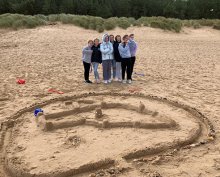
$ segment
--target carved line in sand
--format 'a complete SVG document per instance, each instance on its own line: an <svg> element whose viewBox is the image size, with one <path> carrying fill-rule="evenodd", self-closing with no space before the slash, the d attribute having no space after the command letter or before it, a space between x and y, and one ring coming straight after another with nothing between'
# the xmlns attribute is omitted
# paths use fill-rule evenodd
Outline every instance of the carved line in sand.
<svg viewBox="0 0 220 177"><path fill-rule="evenodd" d="M43 102L34 104L19 111L15 114L7 118L6 121L1 124L1 131L0 140L1 150L5 158L5 166L6 170L11 176L22 177L32 177L33 175L20 168L12 163L7 157L7 146L10 141L10 137L11 129L14 125L14 122L17 121L20 116L27 112L32 112L35 108L44 106L48 105L57 101L67 101L69 100L83 98L91 96L100 96L104 95L115 96L131 96L150 100L154 100L162 102L166 104L171 105L184 110L191 114L196 120L199 120L198 127L191 131L186 139L181 141L176 141L169 143L164 144L160 143L152 148L145 148L134 151L123 155L122 157L125 159L130 159L148 155L154 155L158 153L163 152L170 149L178 148L182 148L185 146L189 145L197 140L200 136L204 126L207 130L208 134L206 138L215 138L215 132L213 127L209 119L196 109L186 105L160 97L148 95L147 96L142 94L112 93L106 92L108 93L94 93L61 97L53 99L48 100ZM76 169L71 169L67 171L63 172L55 173L43 173L34 177L66 177L77 174L85 172L92 170L97 170L104 167L115 164L115 159L104 159L94 163L90 163L82 166ZM203 142L208 142L205 138Z"/></svg>
<svg viewBox="0 0 220 177"><path fill-rule="evenodd" d="M154 123L146 123L138 121L133 122L133 121L112 122L108 120L102 120L103 114L102 115L102 110L118 108L116 109L124 109L130 111L134 111L144 115L150 115L154 117L158 114L157 112L153 112L149 110L146 109L144 105L140 103L139 107L133 106L133 105L117 103L110 103L102 102L101 104L97 104L89 105L81 107L78 107L71 110L59 112L58 113L48 114L45 115L40 113L37 118L36 120L38 125L42 130L49 131L57 129L64 128L73 127L81 125L93 126L97 128L133 128L154 129L171 128L175 128L177 127L177 123L175 121L168 118L162 117L157 118L162 122ZM94 110L96 110L95 115L96 121L95 119L93 120L85 118L79 118L75 120L63 121L58 121L53 122L49 120L67 116L71 115L75 115L75 116L80 113L89 112Z"/></svg>

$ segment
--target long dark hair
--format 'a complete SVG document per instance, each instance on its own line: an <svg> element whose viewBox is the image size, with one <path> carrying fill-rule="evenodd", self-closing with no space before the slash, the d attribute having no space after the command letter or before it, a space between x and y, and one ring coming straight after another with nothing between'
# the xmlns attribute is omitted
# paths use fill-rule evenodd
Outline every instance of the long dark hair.
<svg viewBox="0 0 220 177"><path fill-rule="evenodd" d="M97 41L95 40L100 41L97 37L96 40L95 38L93 42L94 44L95 47L95 41ZM99 44L98 45L99 47Z"/></svg>
<svg viewBox="0 0 220 177"><path fill-rule="evenodd" d="M120 35L116 35L115 37L115 41L121 43L121 36ZM120 42L116 39L119 37L120 37Z"/></svg>

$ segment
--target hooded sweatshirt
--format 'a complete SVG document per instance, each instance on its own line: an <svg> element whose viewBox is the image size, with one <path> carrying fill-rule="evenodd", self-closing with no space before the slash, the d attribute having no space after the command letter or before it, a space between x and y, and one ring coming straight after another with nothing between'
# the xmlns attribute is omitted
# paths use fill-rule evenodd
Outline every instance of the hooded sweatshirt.
<svg viewBox="0 0 220 177"><path fill-rule="evenodd" d="M87 63L91 63L91 57L93 52L91 48L92 47L87 46L83 48L82 53L82 60Z"/></svg>
<svg viewBox="0 0 220 177"><path fill-rule="evenodd" d="M137 46L137 44L134 40L130 39L128 43L130 48L131 56L132 57L136 56Z"/></svg>
<svg viewBox="0 0 220 177"><path fill-rule="evenodd" d="M121 58L118 47L119 47L120 42L116 41L115 41L113 45L114 51L114 57L116 61L117 62L121 62Z"/></svg>
<svg viewBox="0 0 220 177"><path fill-rule="evenodd" d="M93 50L92 57L91 58L91 62L96 62L101 64L102 62L102 57L100 49L100 45L97 46L93 45L91 49Z"/></svg>
<svg viewBox="0 0 220 177"><path fill-rule="evenodd" d="M100 48L102 55L102 60L112 60L114 59L113 50L113 46L111 42L110 41L106 42L105 43L105 39L108 35L109 38L108 34L104 34L102 40L102 44L101 42Z"/></svg>
<svg viewBox="0 0 220 177"><path fill-rule="evenodd" d="M131 55L130 48L129 44L124 45L126 44L122 43L120 43L118 48L119 50L120 55L122 59L122 60L127 58L131 58Z"/></svg>

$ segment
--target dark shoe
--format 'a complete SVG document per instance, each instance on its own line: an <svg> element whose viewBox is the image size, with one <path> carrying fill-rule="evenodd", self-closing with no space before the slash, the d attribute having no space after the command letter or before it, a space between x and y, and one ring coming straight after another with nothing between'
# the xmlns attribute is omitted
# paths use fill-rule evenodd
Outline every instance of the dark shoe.
<svg viewBox="0 0 220 177"><path fill-rule="evenodd" d="M87 83L91 84L92 82L90 80L86 80L85 83Z"/></svg>

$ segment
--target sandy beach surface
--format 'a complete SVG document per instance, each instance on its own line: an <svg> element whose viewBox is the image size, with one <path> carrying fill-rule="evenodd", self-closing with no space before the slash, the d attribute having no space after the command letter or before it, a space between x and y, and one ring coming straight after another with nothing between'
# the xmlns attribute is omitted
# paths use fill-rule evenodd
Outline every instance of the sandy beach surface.
<svg viewBox="0 0 220 177"><path fill-rule="evenodd" d="M127 166L126 170L116 174L105 174L110 176L151 177L158 175L165 177L220 177L220 93L220 31L209 28L194 29L186 28L179 34L158 29L130 27L126 30L116 29L108 32L109 34L120 35L134 33L138 44L137 61L135 67L134 81L131 85L114 82L108 85L100 84L85 84L83 80L83 68L81 59L82 47L86 45L89 39L101 38L103 34L68 25L57 25L41 27L34 29L27 29L16 31L0 30L0 122L3 122L15 114L20 110L26 108L32 104L59 97L63 97L71 95L80 95L84 93L119 93L152 95L179 102L196 109L209 119L215 130L216 139L198 147L181 149L169 156L162 153L141 157L142 161L137 158L121 162L120 154L136 148L149 147L161 142L170 143L177 139L183 139L189 135L190 130L196 127L198 122L194 120L184 111L161 103L128 96L114 96L110 94L83 99L85 103L77 99L71 103L77 107L96 104L93 100L99 100L98 104L105 102L115 102L130 105L131 109L143 102L148 109L159 113L157 121L153 119L154 112L147 118L147 122L156 123L160 122L160 115L176 121L180 128L154 131L150 129L146 130L139 129L135 131L121 127L101 132L93 127L78 127L66 130L66 126L51 133L40 130L35 125L33 113L30 111L21 116L15 124L10 135L4 134L5 128L1 128L1 137L9 136L8 153L4 140L1 146L0 177L7 177L11 175L5 172L11 169L4 170L6 154L9 160L8 164L16 162L16 169L23 168L26 164L29 174L43 177L42 171L47 172L53 177L53 170L68 170L75 166L104 158L114 157L117 161L114 166ZM132 116L142 123L145 118L140 112L128 112L112 106L112 108L105 111L106 115L110 117L112 121L132 121ZM85 142L73 148L62 144L62 140L67 138L68 130L75 137L75 130L79 133L76 137L80 136ZM71 109L63 107L63 101L57 102L42 107L51 114L54 110L63 111ZM77 176L101 176L101 169L90 172L81 173ZM92 119L93 110L86 112L80 113L79 117L86 117ZM16 79L25 79L26 83L22 86L16 83ZM63 92L63 94L51 93L48 89L53 89ZM58 127L59 117L53 123ZM205 128L201 136L207 137ZM63 173L61 177L66 177L71 175ZM102 68L100 64L99 71L102 76ZM94 76L91 72L90 78L94 81ZM72 119L67 116L65 120ZM62 153L56 154L60 149ZM22 161L17 162L15 158Z"/></svg>

